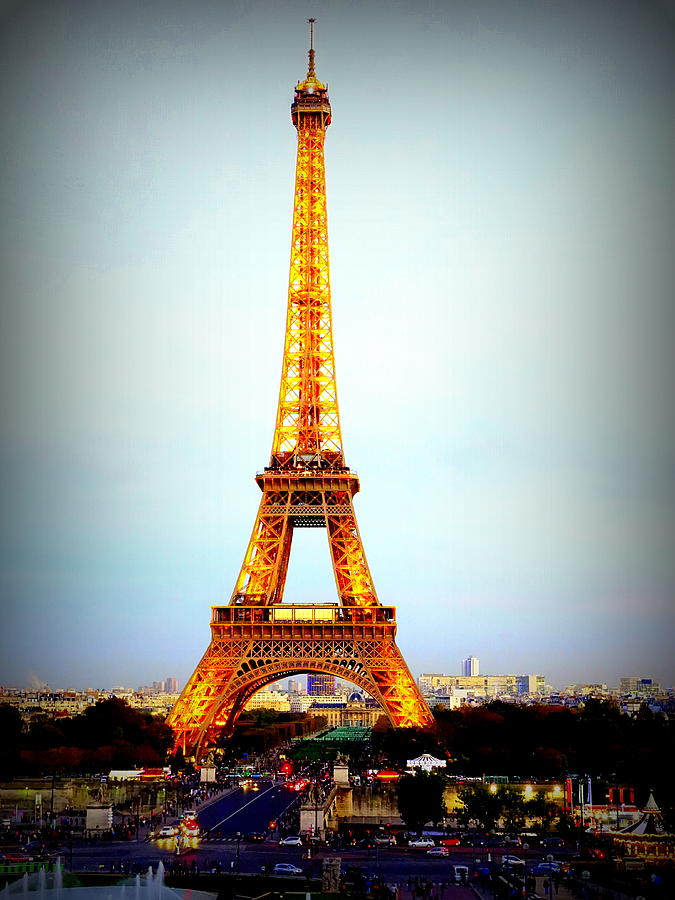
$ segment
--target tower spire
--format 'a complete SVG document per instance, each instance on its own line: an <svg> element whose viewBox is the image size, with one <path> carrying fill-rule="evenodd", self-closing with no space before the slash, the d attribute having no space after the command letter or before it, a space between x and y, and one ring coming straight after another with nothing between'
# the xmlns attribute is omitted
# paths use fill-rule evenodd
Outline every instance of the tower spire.
<svg viewBox="0 0 675 900"><path fill-rule="evenodd" d="M307 79L315 79L316 77L314 62L315 60L315 52L313 46L314 23L316 21L313 17L308 19L309 28L310 46L308 54L309 60Z"/></svg>

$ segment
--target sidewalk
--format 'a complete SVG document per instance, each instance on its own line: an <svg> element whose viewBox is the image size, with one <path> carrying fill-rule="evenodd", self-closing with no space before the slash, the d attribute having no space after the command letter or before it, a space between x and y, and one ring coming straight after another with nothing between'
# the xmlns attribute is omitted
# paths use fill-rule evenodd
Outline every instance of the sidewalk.
<svg viewBox="0 0 675 900"><path fill-rule="evenodd" d="M578 895L570 890L562 881L557 888L552 880L548 888L544 888L544 882L548 880L547 876L536 876L536 896L542 900L578 900ZM490 888L473 883L470 886L472 891L479 900L493 900L494 896Z"/></svg>
<svg viewBox="0 0 675 900"><path fill-rule="evenodd" d="M544 888L544 882L550 880L545 876L536 876L536 894L544 900L572 900L577 900L578 895L572 892L564 882L560 882L557 888L554 881L551 878L549 888Z"/></svg>

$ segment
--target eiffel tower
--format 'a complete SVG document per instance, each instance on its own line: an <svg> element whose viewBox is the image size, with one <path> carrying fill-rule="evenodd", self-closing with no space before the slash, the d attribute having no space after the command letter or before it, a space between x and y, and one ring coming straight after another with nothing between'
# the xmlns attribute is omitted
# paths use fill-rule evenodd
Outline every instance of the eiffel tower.
<svg viewBox="0 0 675 900"><path fill-rule="evenodd" d="M283 677L305 672L332 674L352 682L374 697L395 727L432 727L433 719L396 644L395 608L380 605L365 555L353 506L353 497L359 490L359 478L345 465L339 415L333 350L324 154L324 139L332 117L327 88L315 75L314 20L310 19L309 65L306 78L297 83L290 114L298 137L288 303L280 390L270 463L255 479L263 494L246 553L229 605L212 608L210 645L167 719L175 735L175 748L199 757L221 736L231 734L245 703L264 686ZM282 603L294 528L325 527L339 602L296 605Z"/></svg>

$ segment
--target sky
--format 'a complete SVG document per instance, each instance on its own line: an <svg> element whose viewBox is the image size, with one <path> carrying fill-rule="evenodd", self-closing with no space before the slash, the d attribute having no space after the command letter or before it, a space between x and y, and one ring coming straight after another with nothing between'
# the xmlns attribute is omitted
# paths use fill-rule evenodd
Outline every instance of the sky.
<svg viewBox="0 0 675 900"><path fill-rule="evenodd" d="M674 327L675 4L664 0L427 0L423 2L147 0L29 0L0 4L0 316L0 599L0 685L73 687L147 684L174 675L184 684L208 645L210 606L228 603L260 499L254 476L269 460L283 346L296 138L288 113L295 83L306 73L307 16L315 16L316 74L329 85L333 116L326 143L334 337L346 462L361 475L356 514L381 603L397 607L399 645L412 672L460 673L460 659L475 654L485 674L542 673L554 687L638 675L674 685L675 508ZM285 599L297 602L336 600L325 530L296 530Z"/></svg>

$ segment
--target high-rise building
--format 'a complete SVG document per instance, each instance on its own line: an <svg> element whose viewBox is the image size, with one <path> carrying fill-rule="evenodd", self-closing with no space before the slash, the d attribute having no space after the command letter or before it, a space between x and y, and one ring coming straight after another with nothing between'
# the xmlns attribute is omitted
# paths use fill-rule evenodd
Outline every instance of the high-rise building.
<svg viewBox="0 0 675 900"><path fill-rule="evenodd" d="M479 659L473 656L470 656L462 661L461 670L461 674L464 676L476 676L480 674L479 669Z"/></svg>
<svg viewBox="0 0 675 900"><path fill-rule="evenodd" d="M336 690L336 679L334 675L322 674L307 674L307 694L311 696L320 695L334 695Z"/></svg>
<svg viewBox="0 0 675 900"><path fill-rule="evenodd" d="M177 693L179 689L179 685L177 677L168 677L165 681L165 691L168 693Z"/></svg>

